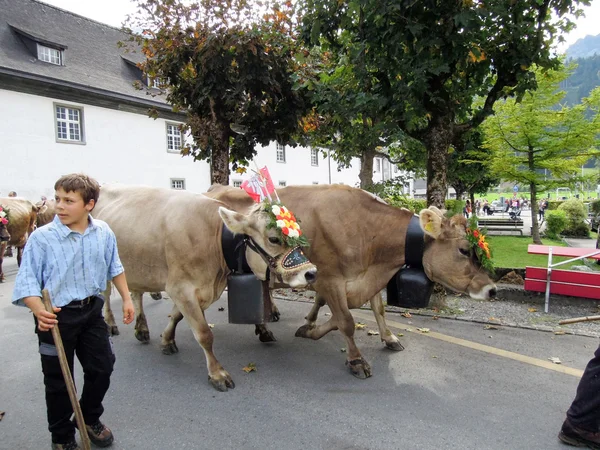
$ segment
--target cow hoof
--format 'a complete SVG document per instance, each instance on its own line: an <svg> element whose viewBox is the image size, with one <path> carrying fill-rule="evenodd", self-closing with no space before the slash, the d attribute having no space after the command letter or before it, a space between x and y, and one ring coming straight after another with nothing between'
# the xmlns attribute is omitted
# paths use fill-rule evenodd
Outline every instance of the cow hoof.
<svg viewBox="0 0 600 450"><path fill-rule="evenodd" d="M108 325L108 328L110 335L115 336L120 334L120 332L118 328L118 326L114 325Z"/></svg>
<svg viewBox="0 0 600 450"><path fill-rule="evenodd" d="M213 378L209 375L209 378L208 376L209 381L215 389L221 392L225 392L229 389L233 389L235 388L235 384L229 375L228 375L221 379L217 379Z"/></svg>
<svg viewBox="0 0 600 450"><path fill-rule="evenodd" d="M310 337L308 335L309 331L313 329L315 325L310 325L306 324L300 327L299 327L295 334L296 337L301 337L306 338Z"/></svg>
<svg viewBox="0 0 600 450"><path fill-rule="evenodd" d="M394 341L392 342L385 342L385 345L387 349L394 351L402 351L405 349L399 341Z"/></svg>
<svg viewBox="0 0 600 450"><path fill-rule="evenodd" d="M148 330L140 331L136 330L134 333L135 336L137 340L141 342L146 344L147 343L150 341L149 331Z"/></svg>
<svg viewBox="0 0 600 450"><path fill-rule="evenodd" d="M346 365L354 376L361 379L365 379L372 376L371 368L369 364L362 358L358 358L350 361L346 360Z"/></svg>
<svg viewBox="0 0 600 450"><path fill-rule="evenodd" d="M154 292L150 294L150 295L153 300L158 300L162 299L162 293L160 292Z"/></svg>
<svg viewBox="0 0 600 450"><path fill-rule="evenodd" d="M266 330L266 331L259 333L259 338L260 342L266 343L267 342L275 342L276 340L275 336L274 335L270 330Z"/></svg>
<svg viewBox="0 0 600 450"><path fill-rule="evenodd" d="M162 353L166 355L170 355L178 353L179 351L175 341L174 341L170 343L165 345L161 345Z"/></svg>
<svg viewBox="0 0 600 450"><path fill-rule="evenodd" d="M274 307L271 313L271 321L274 322L278 322L280 319L280 314L279 310L275 307Z"/></svg>

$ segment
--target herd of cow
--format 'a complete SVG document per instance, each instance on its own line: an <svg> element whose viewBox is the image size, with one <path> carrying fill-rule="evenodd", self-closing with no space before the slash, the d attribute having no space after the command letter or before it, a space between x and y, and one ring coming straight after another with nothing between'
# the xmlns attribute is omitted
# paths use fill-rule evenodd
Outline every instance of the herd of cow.
<svg viewBox="0 0 600 450"><path fill-rule="evenodd" d="M311 263L292 268L283 263L283 256L289 251L276 235L276 231L267 227L268 217L243 190L224 186L214 186L205 194L137 186L107 185L102 187L100 197L91 215L107 222L115 233L136 311L135 336L145 343L150 338L142 303L143 293L165 291L174 303L168 324L162 334L161 346L165 354L177 352L175 333L178 322L184 317L205 354L210 383L221 392L235 386L231 377L218 361L212 351L213 335L203 313L224 292L229 272L220 243L223 223L233 232L246 235L253 244L246 248L247 263L258 278L264 280L271 269L275 278L292 287L309 285L316 293L315 304L295 335L316 340L333 330L340 330L347 343L347 365L353 375L363 379L371 376L372 370L354 341L355 323L349 310L370 302L382 340L387 348L398 351L403 349L399 339L386 326L381 291L405 263L406 232L414 213L393 207L368 192L342 185L291 186L277 190L281 201L301 219L301 228L311 245L304 250ZM489 299L496 294L495 284L477 262L466 236L467 219L459 215L449 218L434 206L419 212L419 220L425 236L422 264L427 277L447 288L480 299ZM29 233L52 220L55 212L53 200L35 205L25 199L0 197L0 203L10 209L10 245L16 246L20 255ZM110 306L110 285L105 294L105 318L113 334L119 333ZM327 304L332 314L325 323L317 324L318 309ZM256 324L261 341L273 340L272 334L265 324ZM273 306L274 317L278 317L278 310Z"/></svg>

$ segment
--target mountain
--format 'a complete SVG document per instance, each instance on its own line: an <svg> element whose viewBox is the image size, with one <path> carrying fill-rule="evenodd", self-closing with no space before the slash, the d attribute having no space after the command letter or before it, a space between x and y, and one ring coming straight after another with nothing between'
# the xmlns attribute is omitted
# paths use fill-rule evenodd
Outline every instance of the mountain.
<svg viewBox="0 0 600 450"><path fill-rule="evenodd" d="M589 35L584 38L578 40L566 50L567 59L587 58L596 55L600 55L600 33L599 35L593 36Z"/></svg>

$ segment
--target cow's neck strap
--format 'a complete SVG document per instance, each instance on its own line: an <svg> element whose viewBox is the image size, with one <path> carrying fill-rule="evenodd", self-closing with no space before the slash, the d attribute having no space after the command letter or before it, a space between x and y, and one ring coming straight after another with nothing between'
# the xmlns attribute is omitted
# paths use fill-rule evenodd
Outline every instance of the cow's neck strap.
<svg viewBox="0 0 600 450"><path fill-rule="evenodd" d="M422 262L425 246L424 237L424 233L420 225L419 216L413 216L410 221L406 233L405 256L405 265L412 267L422 267Z"/></svg>
<svg viewBox="0 0 600 450"><path fill-rule="evenodd" d="M245 246L245 235L234 235L223 223L222 232L222 249L225 260L228 267L231 271L242 273L250 273L252 272L247 262L245 254L246 247Z"/></svg>

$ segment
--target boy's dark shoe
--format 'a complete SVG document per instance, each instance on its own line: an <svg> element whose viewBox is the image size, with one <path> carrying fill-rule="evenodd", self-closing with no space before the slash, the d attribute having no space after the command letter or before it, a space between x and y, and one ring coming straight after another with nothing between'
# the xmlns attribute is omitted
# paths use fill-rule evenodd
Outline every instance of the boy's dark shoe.
<svg viewBox="0 0 600 450"><path fill-rule="evenodd" d="M87 433L89 438L92 443L99 447L108 447L112 445L114 438L112 431L107 427L99 421L91 425L86 424ZM76 421L73 421L76 428L77 426Z"/></svg>
<svg viewBox="0 0 600 450"><path fill-rule="evenodd" d="M52 443L52 450L81 450L76 441L74 439L64 444Z"/></svg>
<svg viewBox="0 0 600 450"><path fill-rule="evenodd" d="M563 424L558 436L561 441L569 445L580 447L587 447L591 449L600 450L600 432L594 432L575 427L566 419Z"/></svg>

